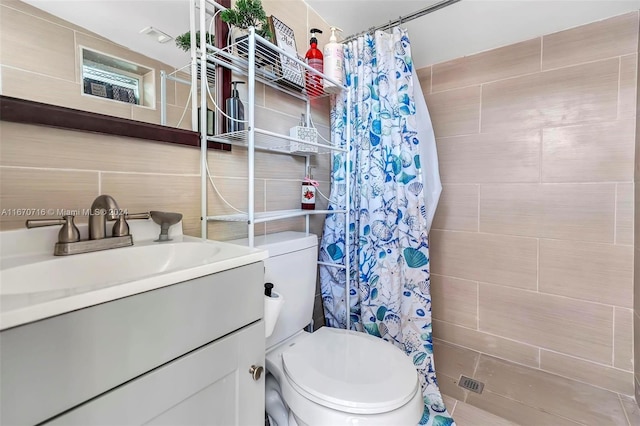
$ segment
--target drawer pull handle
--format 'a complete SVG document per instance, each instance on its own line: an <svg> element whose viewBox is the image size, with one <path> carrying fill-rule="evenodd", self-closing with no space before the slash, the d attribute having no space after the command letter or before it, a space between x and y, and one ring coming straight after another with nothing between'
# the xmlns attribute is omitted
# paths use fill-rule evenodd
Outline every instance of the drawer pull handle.
<svg viewBox="0 0 640 426"><path fill-rule="evenodd" d="M252 365L249 371L249 372L254 380L257 381L260 379L262 374L264 370L265 369L261 366Z"/></svg>

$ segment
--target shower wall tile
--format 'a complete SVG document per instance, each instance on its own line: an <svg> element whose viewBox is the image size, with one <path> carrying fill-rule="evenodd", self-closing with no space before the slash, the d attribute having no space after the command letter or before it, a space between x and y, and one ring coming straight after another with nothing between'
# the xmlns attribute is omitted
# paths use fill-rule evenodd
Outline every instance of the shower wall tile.
<svg viewBox="0 0 640 426"><path fill-rule="evenodd" d="M495 234L502 234L537 237L540 233L541 213L540 193L542 189L540 184L504 184L480 185L480 231Z"/></svg>
<svg viewBox="0 0 640 426"><path fill-rule="evenodd" d="M484 353L500 358L514 361L515 362L537 368L539 367L539 348L530 345L491 334L455 325L447 322L433 319L433 336L438 339Z"/></svg>
<svg viewBox="0 0 640 426"><path fill-rule="evenodd" d="M633 373L630 371L625 371L605 365L595 363L545 350L541 350L541 369L556 374L583 382L587 383L591 383L602 388L625 395L633 395L634 390L633 385Z"/></svg>
<svg viewBox="0 0 640 426"><path fill-rule="evenodd" d="M613 366L619 369L629 371L633 371L633 310L615 307L614 312L614 351Z"/></svg>
<svg viewBox="0 0 640 426"><path fill-rule="evenodd" d="M616 192L616 220L615 243L621 245L633 245L634 205L634 185L631 183L622 183L617 185Z"/></svg>
<svg viewBox="0 0 640 426"><path fill-rule="evenodd" d="M600 363L611 363L613 347L613 307L589 302L490 284L480 283L479 292L479 330L578 357Z"/></svg>
<svg viewBox="0 0 640 426"><path fill-rule="evenodd" d="M217 176L212 178L214 184L217 189L217 193L211 184L209 184L207 197L208 205L208 213L211 215L219 215L236 214L238 209L246 213L248 205L248 198L246 189L249 181L245 178L230 178ZM261 179L254 179L254 207L256 212L261 212L265 211L266 196L265 191L265 181ZM227 205L224 201L225 199L231 206Z"/></svg>
<svg viewBox="0 0 640 426"><path fill-rule="evenodd" d="M606 390L584 384L578 381L545 372L538 371L483 355L481 355L475 378L485 382L484 392L488 392L512 399L554 415L569 418L585 425L607 425L620 424L618 419L624 419L624 413L617 394ZM543 422L531 424L555 424L562 423L553 421L548 423ZM482 399L483 395L478 395L474 401ZM565 396L560 399L558 395Z"/></svg>
<svg viewBox="0 0 640 426"><path fill-rule="evenodd" d="M421 87L422 91L425 96L431 92L432 82L432 66L427 66L416 70L416 74L420 82Z"/></svg>
<svg viewBox="0 0 640 426"><path fill-rule="evenodd" d="M0 204L3 210L10 212L16 208L16 213L0 215L0 227L4 230L20 228L24 228L25 220L62 216L59 214L49 214L46 210L81 210L89 208L93 200L99 193L99 174L95 172L68 170L51 170L0 167ZM25 209L36 209L38 214L26 214ZM80 217L78 222L87 222L87 217ZM44 215L39 214L39 210L45 210Z"/></svg>
<svg viewBox="0 0 640 426"><path fill-rule="evenodd" d="M81 168L87 170L124 171L146 173L181 174L199 174L199 150L191 147L157 142L157 143L137 139L80 132L73 132L61 129L3 121L0 121L0 132L2 136L0 147L0 164L6 166L69 169ZM166 161L169 157L172 161Z"/></svg>
<svg viewBox="0 0 640 426"><path fill-rule="evenodd" d="M456 406L454 415L456 424L461 426L478 424L477 425L508 426L515 426L516 424L496 415L494 415L486 411L479 409L474 406L460 401Z"/></svg>
<svg viewBox="0 0 640 426"><path fill-rule="evenodd" d="M636 84L637 80L636 76L637 68L637 53L620 57L620 86L618 110L618 119L635 119L636 115L636 101L637 93Z"/></svg>
<svg viewBox="0 0 640 426"><path fill-rule="evenodd" d="M480 53L433 65L433 75L432 92L436 92L494 81L516 76L540 71L541 45L541 38L533 39Z"/></svg>
<svg viewBox="0 0 640 426"><path fill-rule="evenodd" d="M436 137L443 137L470 134L479 132L480 109L480 86L472 86L466 88L451 90L443 92L429 94L425 96Z"/></svg>
<svg viewBox="0 0 640 426"><path fill-rule="evenodd" d="M439 201L432 226L433 229L457 230L462 231L478 231L478 185L443 185L443 189Z"/></svg>
<svg viewBox="0 0 640 426"><path fill-rule="evenodd" d="M615 58L596 62L522 76L483 85L482 90L482 132L492 132L510 129L524 129L548 127L615 120L617 115L619 68L619 59Z"/></svg>
<svg viewBox="0 0 640 426"><path fill-rule="evenodd" d="M487 282L522 288L535 289L537 280L537 243L536 239L476 233L443 231L433 230L431 234L430 246L431 250L431 273L470 280Z"/></svg>
<svg viewBox="0 0 640 426"><path fill-rule="evenodd" d="M465 280L433 274L431 276L431 294L432 298L440 302L432 305L432 318L471 328L477 328L477 316L478 282Z"/></svg>
<svg viewBox="0 0 640 426"><path fill-rule="evenodd" d="M541 186L542 219L541 223L540 236L547 238L613 243L615 228L615 184L546 184Z"/></svg>
<svg viewBox="0 0 640 426"><path fill-rule="evenodd" d="M632 12L626 14L551 34L543 36L543 45L542 66L543 70L556 68L618 56L636 53L638 46L638 12Z"/></svg>
<svg viewBox="0 0 640 426"><path fill-rule="evenodd" d="M635 136L635 119L556 128L543 129L542 182L609 182L614 181L629 182L633 181L633 163L627 160L634 156Z"/></svg>
<svg viewBox="0 0 640 426"><path fill-rule="evenodd" d="M449 344L438 340L434 340L433 345L433 351L438 373L441 373L450 377L460 377L460 375L464 375L468 377L472 377L474 373L476 364L480 355L478 352L462 347Z"/></svg>
<svg viewBox="0 0 640 426"><path fill-rule="evenodd" d="M540 270L539 291L543 292L628 308L633 308L633 248L624 246L556 240L540 239L540 257L539 266Z"/></svg>
<svg viewBox="0 0 640 426"><path fill-rule="evenodd" d="M436 139L440 172L443 183L466 183L471 184L495 182L538 182L540 171L540 155L541 133L537 130L516 133L486 133Z"/></svg>

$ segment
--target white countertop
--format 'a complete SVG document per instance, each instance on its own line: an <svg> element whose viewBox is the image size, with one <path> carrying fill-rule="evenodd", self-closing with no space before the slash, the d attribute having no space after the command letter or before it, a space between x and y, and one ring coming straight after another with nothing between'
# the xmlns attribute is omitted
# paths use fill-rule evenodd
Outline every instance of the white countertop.
<svg viewBox="0 0 640 426"><path fill-rule="evenodd" d="M0 330L6 329L84 308L145 292L263 260L268 257L267 251L228 243L202 239L182 235L181 224L172 226L170 236L173 241L166 243L155 243L160 227L151 221L137 220L129 222L134 241L134 246L68 256L53 256L53 248L57 237L58 227L0 232ZM84 240L87 232L86 225L78 225Z"/></svg>

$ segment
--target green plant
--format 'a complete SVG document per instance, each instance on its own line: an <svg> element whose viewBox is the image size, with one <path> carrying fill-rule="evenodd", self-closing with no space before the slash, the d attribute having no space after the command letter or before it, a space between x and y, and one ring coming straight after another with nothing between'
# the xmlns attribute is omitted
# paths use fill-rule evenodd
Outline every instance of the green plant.
<svg viewBox="0 0 640 426"><path fill-rule="evenodd" d="M220 14L222 21L238 28L246 29L252 26L256 29L256 33L266 39L271 40L272 36L271 32L269 28L267 16L263 8L260 0L237 0L233 8L224 11Z"/></svg>
<svg viewBox="0 0 640 426"><path fill-rule="evenodd" d="M180 48L185 51L189 51L191 47L190 31L182 34L176 37L175 40L176 46ZM214 44L214 35L207 33L205 35L207 44ZM200 31L196 31L196 46L199 47L200 41Z"/></svg>

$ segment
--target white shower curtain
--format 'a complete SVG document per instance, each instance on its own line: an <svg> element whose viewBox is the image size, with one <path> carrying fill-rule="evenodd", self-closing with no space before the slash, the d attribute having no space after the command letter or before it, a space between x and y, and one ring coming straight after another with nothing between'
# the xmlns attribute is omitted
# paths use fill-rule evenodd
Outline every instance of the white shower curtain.
<svg viewBox="0 0 640 426"><path fill-rule="evenodd" d="M347 210L349 215L331 214L327 216L320 249L321 262L343 264L347 249L353 262L349 271L351 286L345 290L347 270L321 265L320 272L326 322L328 326L345 328L348 314L352 328L381 338L402 349L413 362L418 372L423 393L424 409L421 424L433 426L450 426L454 424L443 403L437 384L433 359L428 232L440 189L433 134L421 91L415 83L409 38L406 30L395 28L392 34L381 32L361 37L345 46L345 80L352 99L351 112L347 114L346 91L336 97L332 111L332 138L340 146L346 146L347 128L351 133L350 153L334 153L331 195L338 201L349 190L351 203L347 206L332 202L328 208L335 210ZM346 247L345 220L349 220L350 247ZM349 291L351 303L348 312L345 304L345 291ZM345 162L350 176L351 187L346 186ZM372 375L384 373L372 370Z"/></svg>

